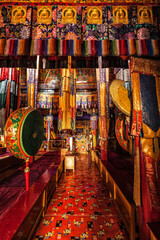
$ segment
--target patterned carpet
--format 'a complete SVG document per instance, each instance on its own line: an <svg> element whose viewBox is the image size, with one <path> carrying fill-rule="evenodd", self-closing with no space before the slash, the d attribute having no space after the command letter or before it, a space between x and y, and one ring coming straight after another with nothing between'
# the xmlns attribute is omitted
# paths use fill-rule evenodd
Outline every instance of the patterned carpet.
<svg viewBox="0 0 160 240"><path fill-rule="evenodd" d="M76 157L76 169L74 173L70 170L63 174L57 188L53 195L46 214L40 224L35 235L34 240L45 240L43 239L56 240L60 239L69 240L95 240L99 239L104 240L113 240L120 239L127 240L129 239L122 221L118 213L112 200L109 196L108 192L105 187L98 171L95 165L87 155L81 155Z"/></svg>

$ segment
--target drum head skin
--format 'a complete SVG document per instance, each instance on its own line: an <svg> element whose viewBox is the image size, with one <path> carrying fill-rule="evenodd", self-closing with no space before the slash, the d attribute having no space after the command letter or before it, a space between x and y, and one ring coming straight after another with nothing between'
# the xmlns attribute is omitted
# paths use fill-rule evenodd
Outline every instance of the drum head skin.
<svg viewBox="0 0 160 240"><path fill-rule="evenodd" d="M20 138L21 146L24 152L29 155L31 156L35 155L38 151L42 143L44 134L43 119L39 112L36 110L29 112L25 117L23 121L20 134Z"/></svg>
<svg viewBox="0 0 160 240"><path fill-rule="evenodd" d="M42 143L44 135L44 128L43 119L38 110L28 107L26 108L20 108L13 112L9 117L6 123L4 136L5 138L5 142L8 149L13 155L21 159L25 159L25 160L31 156L34 156L38 151Z"/></svg>

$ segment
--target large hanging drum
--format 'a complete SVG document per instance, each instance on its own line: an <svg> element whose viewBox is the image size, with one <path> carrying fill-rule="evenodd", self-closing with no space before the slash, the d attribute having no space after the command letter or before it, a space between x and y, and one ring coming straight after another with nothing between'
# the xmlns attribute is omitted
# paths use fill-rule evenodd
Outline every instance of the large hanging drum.
<svg viewBox="0 0 160 240"><path fill-rule="evenodd" d="M44 134L44 128L43 119L40 113L36 110L32 108L28 107L29 108L22 108L18 109L14 112L11 114L6 123L5 130L5 140L8 150L15 156L21 159L25 159L31 156L34 156L38 151L42 143Z"/></svg>

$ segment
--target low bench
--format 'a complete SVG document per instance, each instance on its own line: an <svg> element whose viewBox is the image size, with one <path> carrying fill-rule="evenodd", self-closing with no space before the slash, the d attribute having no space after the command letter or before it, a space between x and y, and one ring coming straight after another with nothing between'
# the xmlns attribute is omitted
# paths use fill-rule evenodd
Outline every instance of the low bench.
<svg viewBox="0 0 160 240"><path fill-rule="evenodd" d="M93 151L91 152L92 156L92 161L96 161L95 162L99 170L101 175L105 181L110 194L113 198L119 212L124 222L126 229L127 230L129 234L130 240L134 240L138 238L138 234L136 232L136 216L135 218L136 207L133 200L133 165L130 161L127 167L129 169L123 169L122 161L118 161L119 155L115 153L109 154L108 159L107 161L103 161L97 156L96 152ZM117 168L114 166L119 165ZM125 159L123 159L124 163Z"/></svg>
<svg viewBox="0 0 160 240"><path fill-rule="evenodd" d="M29 240L33 239L34 233L42 216L44 215L48 206L50 199L64 169L64 157L60 157L60 158L54 161L53 162L31 186L27 192L25 189L19 198L17 194L17 200L16 202L3 217L0 218L0 240L15 240L22 239ZM31 165L31 171L36 172L36 162ZM41 159L36 161L42 161L46 157L52 157L48 152L45 157L44 154ZM57 156L53 156L54 159Z"/></svg>

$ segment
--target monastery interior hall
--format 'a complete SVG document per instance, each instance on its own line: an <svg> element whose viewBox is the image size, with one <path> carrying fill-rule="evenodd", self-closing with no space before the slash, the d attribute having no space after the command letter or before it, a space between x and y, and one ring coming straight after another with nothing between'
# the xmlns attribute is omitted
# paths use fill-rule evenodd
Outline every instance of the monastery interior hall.
<svg viewBox="0 0 160 240"><path fill-rule="evenodd" d="M160 0L0 0L0 240L160 240Z"/></svg>

